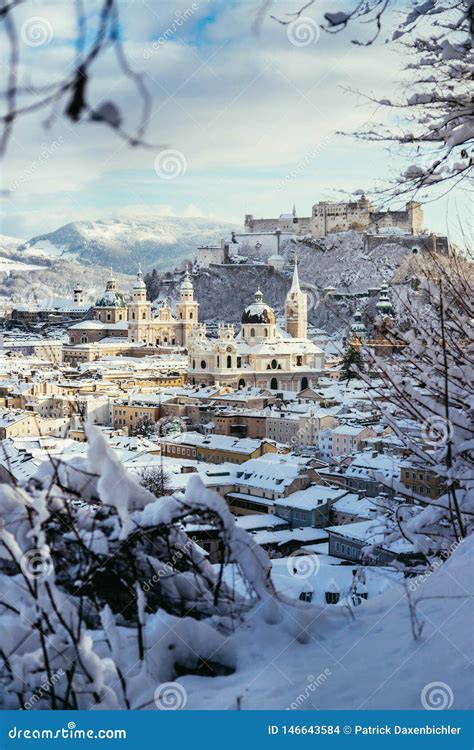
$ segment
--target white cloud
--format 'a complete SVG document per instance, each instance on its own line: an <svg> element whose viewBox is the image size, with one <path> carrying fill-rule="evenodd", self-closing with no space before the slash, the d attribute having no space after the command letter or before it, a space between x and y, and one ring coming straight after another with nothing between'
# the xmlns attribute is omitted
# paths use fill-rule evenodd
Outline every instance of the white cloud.
<svg viewBox="0 0 474 750"><path fill-rule="evenodd" d="M393 167L381 150L333 135L337 130L358 131L375 110L341 88L346 86L389 96L402 60L382 43L369 48L350 46L347 35L321 35L318 43L298 48L289 43L285 28L266 17L259 38L251 33L256 4L244 2L221 4L198 0L194 5L187 0L178 7L172 2L140 4L120 3L126 50L137 69L145 70L154 105L146 137L155 149L129 149L110 129L88 123L73 126L59 114L47 132L41 126L48 111L26 118L16 129L7 160L3 184L19 184L7 204L6 232L38 222L32 233L51 230L53 220L59 224L76 219L130 211L139 206L167 215L226 216L238 222L245 212L276 214L297 202L302 211L308 212L312 203L328 194L332 188L349 190L388 174ZM21 72L23 81L50 81L69 68L73 60L71 16L59 1L38 3L56 32L52 44L24 51ZM123 114L126 129L133 130L140 117L140 102L130 81L122 77L112 50L94 68L88 98L91 104L113 98ZM158 178L153 167L155 154L164 144L183 153L188 165L185 177L166 182ZM187 9L198 7L147 59L143 54ZM32 171L42 146L62 137L61 148ZM197 21L215 12L215 21L197 34ZM281 183L302 161L307 164L282 190ZM274 3L279 15L291 10L291 2Z"/></svg>

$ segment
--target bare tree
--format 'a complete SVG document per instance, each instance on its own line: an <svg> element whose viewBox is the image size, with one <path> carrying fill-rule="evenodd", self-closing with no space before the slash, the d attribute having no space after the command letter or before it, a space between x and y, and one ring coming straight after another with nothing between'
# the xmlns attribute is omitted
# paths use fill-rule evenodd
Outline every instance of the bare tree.
<svg viewBox="0 0 474 750"><path fill-rule="evenodd" d="M439 478L441 493L437 499L430 499L420 492L409 492L404 485L396 484L395 489L407 498L407 506L397 508L397 529L390 535L392 539L402 536L414 543L416 548L438 555L458 543L474 530L474 455L472 447L473 421L472 404L474 392L473 381L473 264L455 252L443 257L432 253L426 257L423 275L416 291L412 291L399 300L400 318L396 324L384 326L384 335L399 354L388 359L369 346L362 346L371 371L377 373L379 380L375 382L369 374L361 372L360 376L390 407L384 409L385 420L409 451L415 464L430 471ZM406 432L400 421L407 418L414 420L422 428L418 437Z"/></svg>
<svg viewBox="0 0 474 750"><path fill-rule="evenodd" d="M470 174L473 164L474 105L471 91L473 62L472 38L474 28L472 0L448 0L442 4L434 0L418 0L404 9L395 8L394 0L361 0L350 10L326 12L319 20L319 27L326 33L337 34L355 26L357 38L349 40L355 45L371 46L381 33L383 21L389 30L387 43L396 45L408 60L405 69L404 92L398 99L376 98L362 94L368 102L386 110L391 124L382 122L354 135L361 140L386 143L391 147L398 147L401 154L409 160L407 166L386 190L387 196L416 195L420 190L440 186L446 191ZM308 1L295 11L271 17L284 27L301 22L305 13L318 9L313 0ZM257 19L257 28L274 3L266 1L261 7ZM368 39L363 38L362 29L371 29Z"/></svg>
<svg viewBox="0 0 474 750"><path fill-rule="evenodd" d="M95 0L94 8L89 8L87 14L82 0L69 0L71 11L76 16L77 36L75 42L76 56L68 72L58 71L57 79L40 88L25 84L20 78L24 26L19 29L15 11L20 5L24 6L23 0L0 0L0 23L7 46L7 81L0 94L6 103L6 110L0 116L0 157L5 154L17 121L33 113L43 111L49 112L45 124L49 125L59 112L74 123L87 121L100 122L112 129L131 146L146 145L144 139L151 111L151 99L143 75L132 69L125 54L121 38L121 27L117 0ZM134 132L127 131L123 125L123 116L118 106L113 100L101 101L96 104L91 100L89 93L91 81L103 56L109 49L113 50L122 75L127 78L139 97L141 111L139 123ZM32 7L32 20L38 22L38 13L34 3L30 3ZM31 33L48 33L48 29L30 29Z"/></svg>

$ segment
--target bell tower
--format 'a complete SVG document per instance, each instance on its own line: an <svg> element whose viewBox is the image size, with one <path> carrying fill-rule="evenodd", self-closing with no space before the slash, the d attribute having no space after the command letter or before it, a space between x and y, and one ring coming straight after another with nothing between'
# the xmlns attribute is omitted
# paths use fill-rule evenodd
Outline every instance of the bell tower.
<svg viewBox="0 0 474 750"><path fill-rule="evenodd" d="M128 340L134 343L153 343L150 338L151 304L147 299L147 292L141 268L140 266L136 280L133 286L132 291L131 300L128 305Z"/></svg>
<svg viewBox="0 0 474 750"><path fill-rule="evenodd" d="M176 316L178 324L178 343L180 346L187 347L190 333L192 329L198 322L198 311L199 305L194 299L194 288L188 271L187 270L185 276L180 288L180 298L176 305Z"/></svg>
<svg viewBox="0 0 474 750"><path fill-rule="evenodd" d="M294 338L307 338L307 295L301 290L299 281L297 256L295 257L294 269L292 283L286 299L285 310L286 331Z"/></svg>

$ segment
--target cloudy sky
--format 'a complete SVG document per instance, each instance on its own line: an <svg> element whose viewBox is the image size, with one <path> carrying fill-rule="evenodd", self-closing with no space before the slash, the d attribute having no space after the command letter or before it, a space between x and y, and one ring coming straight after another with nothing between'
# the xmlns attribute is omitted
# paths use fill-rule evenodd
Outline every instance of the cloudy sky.
<svg viewBox="0 0 474 750"><path fill-rule="evenodd" d="M150 148L130 148L114 131L99 124L86 121L74 126L60 114L65 105L38 111L17 123L5 160L2 180L5 193L1 233L24 238L50 231L69 221L127 215L160 214L224 219L241 224L245 213L271 217L296 207L299 215L309 215L313 202L342 199L342 191L370 190L401 168L400 158L377 146L339 135L337 131L356 132L384 118L384 114L350 90L385 96L400 90L400 73L404 58L382 40L388 36L392 19L387 18L381 41L369 47L351 45L352 32L330 36L317 27L325 8L335 10L334 1L307 8L297 27L278 24L266 12L257 35L255 31L259 0L185 0L180 4L158 0L120 2L121 35L131 66L143 74L154 104L146 135ZM45 2L30 0L14 11L20 38L20 78L28 103L38 95L31 92L46 87L74 67L76 24L72 0ZM96 60L87 100L96 108L112 100L120 110L125 130L133 132L140 118L140 99L131 81L122 76L112 49ZM463 195L453 194L425 210L428 227L440 233L446 232L446 217L463 210ZM281 18L304 4L294 0L274 0L271 12ZM99 0L85 0L91 32L98 21L92 11L101 5Z"/></svg>

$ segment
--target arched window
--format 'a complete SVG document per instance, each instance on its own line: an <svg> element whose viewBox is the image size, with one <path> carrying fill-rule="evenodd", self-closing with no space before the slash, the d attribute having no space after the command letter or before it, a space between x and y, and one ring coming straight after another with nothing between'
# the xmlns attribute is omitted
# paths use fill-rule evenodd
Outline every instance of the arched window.
<svg viewBox="0 0 474 750"><path fill-rule="evenodd" d="M252 328L250 330L250 337L255 337L255 330L256 329Z"/></svg>
<svg viewBox="0 0 474 750"><path fill-rule="evenodd" d="M183 319L183 315L181 311L179 316L181 320Z"/></svg>
<svg viewBox="0 0 474 750"><path fill-rule="evenodd" d="M207 365L206 366L206 362L205 360L201 360L201 369L205 369Z"/></svg>
<svg viewBox="0 0 474 750"><path fill-rule="evenodd" d="M193 319L193 312L191 311L189 315L189 318L192 319Z"/></svg>
<svg viewBox="0 0 474 750"><path fill-rule="evenodd" d="M238 386L239 389L244 388L246 384L244 379L241 378L239 381Z"/></svg>
<svg viewBox="0 0 474 750"><path fill-rule="evenodd" d="M232 366L232 359L231 355L228 355L227 358L227 368L231 368Z"/></svg>
<svg viewBox="0 0 474 750"><path fill-rule="evenodd" d="M271 380L270 387L271 390L277 390L278 386L278 383L276 378L274 376Z"/></svg>
<svg viewBox="0 0 474 750"><path fill-rule="evenodd" d="M221 356L217 355L217 366L219 369L220 365L220 357Z"/></svg>
<svg viewBox="0 0 474 750"><path fill-rule="evenodd" d="M132 312L132 319L135 319L135 312Z"/></svg>
<svg viewBox="0 0 474 750"><path fill-rule="evenodd" d="M296 360L297 367L298 366L302 366L303 362L303 357L301 355L297 355Z"/></svg>
<svg viewBox="0 0 474 750"><path fill-rule="evenodd" d="M146 312L143 312L142 315L142 319L145 320L146 318Z"/></svg>
<svg viewBox="0 0 474 750"><path fill-rule="evenodd" d="M307 377L303 377L301 381L301 390L308 388L309 382L308 384L308 379Z"/></svg>

